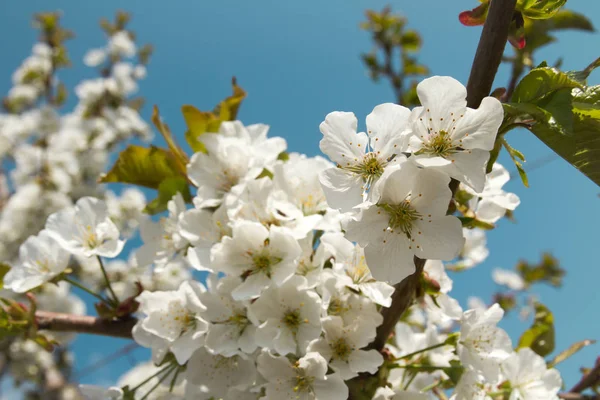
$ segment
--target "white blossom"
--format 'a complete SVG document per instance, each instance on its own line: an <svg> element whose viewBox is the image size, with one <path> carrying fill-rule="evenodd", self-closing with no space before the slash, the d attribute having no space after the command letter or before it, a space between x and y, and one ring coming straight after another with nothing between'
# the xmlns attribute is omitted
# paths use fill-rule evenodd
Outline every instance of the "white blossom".
<svg viewBox="0 0 600 400"><path fill-rule="evenodd" d="M360 350L365 347L375 338L376 332L376 327L364 324L359 321L349 326L344 326L343 320L339 317L326 317L322 322L325 336L310 343L307 350L317 352L323 356L329 363L330 367L339 374L345 380L351 379L362 372L368 372L374 374L383 362L383 358L377 350Z"/></svg>
<svg viewBox="0 0 600 400"><path fill-rule="evenodd" d="M407 108L391 103L386 103L378 106L367 117L367 133L361 132L357 134L357 119L353 113L345 112L333 112L327 115L325 121L321 123L320 129L323 134L323 138L320 143L320 149L338 166L321 171L320 179L330 207L340 209L345 212L350 211L364 200L365 196L375 203L378 199L371 189L383 174L386 169L404 160L405 156L401 154L405 140L405 133L410 112Z"/></svg>
<svg viewBox="0 0 600 400"><path fill-rule="evenodd" d="M106 205L103 201L90 197L84 197L77 202L74 207L65 209L49 216L46 225L47 232L66 250L74 254L88 257L96 255L112 258L117 256L123 248L124 241L119 240L119 232L115 224L110 220Z"/></svg>
<svg viewBox="0 0 600 400"><path fill-rule="evenodd" d="M327 363L323 357L317 353L309 353L294 363L282 356L274 356L264 351L258 358L258 372L267 380L265 400L346 400L348 396L348 389L340 376L336 374L327 375Z"/></svg>
<svg viewBox="0 0 600 400"><path fill-rule="evenodd" d="M422 106L413 109L410 118L411 134L408 149L419 164L425 167L437 169L462 182L479 192L483 190L485 182L485 170L489 156L489 151L493 149L495 138L503 118L503 109L500 101L492 97L485 97L477 110L468 108L466 104L466 88L458 81L450 77L435 76L421 81L417 86L417 93Z"/></svg>
<svg viewBox="0 0 600 400"><path fill-rule="evenodd" d="M19 262L9 270L4 277L4 287L19 293L26 292L44 283L49 281L64 271L67 267L69 259L69 254L63 249L58 244L54 239L46 230L42 230L37 236L30 236L21 246L19 250Z"/></svg>
<svg viewBox="0 0 600 400"><path fill-rule="evenodd" d="M260 323L255 336L256 342L261 347L277 351L281 355L302 353L310 341L315 340L321 333L321 302L319 296L311 290L304 289L306 285L305 278L298 276L293 276L280 287L273 286L264 292L250 307L252 313Z"/></svg>
<svg viewBox="0 0 600 400"><path fill-rule="evenodd" d="M460 221L455 216L447 216L446 212L451 196L448 186L449 178L442 173L429 169L421 169L409 161L403 163L383 181L379 200L375 205L361 211L356 221L351 221L347 227L347 238L358 243L365 248L366 259L375 278L393 284L399 282L414 272L414 256L425 259L450 260L457 256L464 243Z"/></svg>
<svg viewBox="0 0 600 400"><path fill-rule="evenodd" d="M558 371L552 368L548 369L544 359L529 348L520 348L517 353L512 353L508 358L503 361L501 366L503 374L510 384L511 391L510 400L553 400L558 399L557 394L562 385L562 380Z"/></svg>

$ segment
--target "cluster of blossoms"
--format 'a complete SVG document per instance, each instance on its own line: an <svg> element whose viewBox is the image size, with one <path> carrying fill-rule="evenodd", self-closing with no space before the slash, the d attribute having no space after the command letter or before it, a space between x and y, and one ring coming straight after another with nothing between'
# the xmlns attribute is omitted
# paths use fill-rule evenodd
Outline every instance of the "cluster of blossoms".
<svg viewBox="0 0 600 400"><path fill-rule="evenodd" d="M495 222L519 204L516 196L500 189L507 180L507 171L498 165L487 176L485 170L503 114L499 100L485 97L478 110L467 108L465 87L450 77L431 77L416 87L422 106L411 110L395 104L381 104L367 118L367 132L357 133L357 118L351 113L333 112L321 123L321 150L332 160L287 153L284 139L267 137L267 125L244 126L240 121L222 122L218 131L201 136L206 151L194 153L187 166L187 178L198 190L189 207L179 192L168 203L168 213L158 221L144 220L139 229L144 244L126 261L116 261L104 268L102 259L120 256L124 242L107 203L94 197L82 197L74 205L51 215L42 231L22 244L19 259L4 279L5 287L21 293L65 274L71 254L87 270L108 271L119 284L104 286L115 303L136 295L138 320L132 332L135 342L152 350L152 363L134 368L115 388L81 387L89 399L153 398L210 399L348 399L348 381L364 373L374 374L382 367L390 370L386 383L373 395L376 400L431 399L430 390L448 380L451 369L463 371L451 399L457 400L488 399L499 393L523 400L554 399L562 383L559 374L528 348L514 352L509 336L497 325L504 313L498 305L465 311L449 293L453 286L442 261L467 269L481 263L487 256L484 231L463 229L460 219L446 213L452 200L451 179L456 179L469 195L469 209L480 221ZM395 284L417 272L439 287L426 293L413 305L381 352L369 347L383 321L380 309L391 305ZM178 288L146 284L142 275L159 276L167 271L178 271ZM191 278L194 269L207 275L203 282ZM416 258L426 260L422 272L414 267ZM145 291L137 295L135 279L140 280ZM140 279L117 278L132 273Z"/></svg>
<svg viewBox="0 0 600 400"><path fill-rule="evenodd" d="M137 81L145 76L145 64L134 58L139 52L130 32L123 29L109 35L106 49L91 51L84 60L88 66L97 67L101 77L82 81L75 87L76 101L67 113L59 109L66 106L66 89L57 76L59 69L69 63L63 46L41 35L40 42L33 46L32 54L24 60L12 76L12 87L4 100L6 113L0 114L0 158L2 165L0 176L0 264L14 266L7 278L9 282L1 292L2 298L26 301L20 293L33 289L41 310L85 315L86 307L82 300L71 292L71 285L64 281L38 286L68 267L91 288L104 288L104 281L97 260L84 255L72 257L56 243L48 231L41 231L48 216L73 204L83 197L92 196L104 199L110 219L116 224L115 231L127 236L133 234L140 220L146 218L142 211L146 204L146 198L140 190L131 187L118 194L99 186L96 179L107 167L110 155L120 143L136 137L146 141L151 138L151 129L142 119L130 98L137 92ZM27 381L42 385L49 373L70 367L72 359L67 351L52 355L30 340L2 340L3 363L15 382ZM105 267L120 296L134 295L136 281L141 281L147 288L172 289L191 276L183 266L155 276L148 271L124 266L122 261L116 260ZM49 331L48 338L65 344L75 336Z"/></svg>

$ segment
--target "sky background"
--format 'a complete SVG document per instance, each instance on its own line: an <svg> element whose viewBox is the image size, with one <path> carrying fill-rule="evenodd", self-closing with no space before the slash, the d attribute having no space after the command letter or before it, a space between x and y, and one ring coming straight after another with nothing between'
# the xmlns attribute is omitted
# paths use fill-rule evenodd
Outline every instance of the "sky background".
<svg viewBox="0 0 600 400"><path fill-rule="evenodd" d="M372 83L360 59L360 54L371 49L370 36L358 28L366 9L379 10L387 4L408 18L410 27L421 32L424 43L419 59L436 75L451 75L466 84L481 29L464 27L458 22L457 13L477 6L476 0L365 1L361 0L307 0L294 2L277 0L232 1L184 0L169 3L157 0L51 1L0 1L0 96L8 92L12 73L29 53L36 37L30 23L33 12L59 10L64 11L63 26L74 31L77 37L67 44L74 66L60 77L71 88L80 80L95 76L95 71L84 66L81 60L87 49L104 46L106 40L97 23L102 16L112 20L115 11L121 8L134 14L130 28L136 32L139 43L152 43L155 48L146 79L141 82L141 94L148 100L142 115L149 121L150 105L157 104L164 119L183 144L184 122L180 112L181 104L192 104L201 109L210 109L230 93L231 76L236 76L240 85L249 93L237 117L247 124L262 122L271 125L271 135L283 136L288 142L289 150L314 155L320 154L318 143L321 137L318 126L328 112L337 110L355 112L364 129L364 119L375 105L395 100L388 82ZM540 298L554 313L556 327L556 350L563 350L575 341L600 338L598 284L600 277L598 254L600 215L600 188L560 158L529 174L530 188L524 188L517 176L504 189L518 193L522 202L515 214L516 223L502 221L497 229L488 234L489 259L477 268L454 276L454 294L465 307L467 296L480 296L487 300L498 288L491 280L490 272L494 267L511 268L522 258L536 263L543 251L551 251L560 261L567 274L562 288L534 287ZM600 54L600 34L566 32L558 35L560 41L541 52L535 62L564 58L563 69L582 69ZM81 335L74 343L76 366L81 369L125 345L127 341ZM82 377L81 382L107 384L113 382L135 362L148 358L146 350L137 350L90 375ZM551 152L529 132L520 130L508 133L508 142L524 153L530 162L547 157ZM579 379L579 366L592 366L600 348L597 344L559 365L568 388ZM589 0L569 0L568 8L585 13L600 28L600 2ZM512 313L501 323L515 341L529 325ZM508 80L508 66L503 66L497 76L496 86L505 86ZM511 172L515 168L504 154L500 160ZM596 74L591 76L591 83L600 83ZM66 107L74 105L74 94Z"/></svg>

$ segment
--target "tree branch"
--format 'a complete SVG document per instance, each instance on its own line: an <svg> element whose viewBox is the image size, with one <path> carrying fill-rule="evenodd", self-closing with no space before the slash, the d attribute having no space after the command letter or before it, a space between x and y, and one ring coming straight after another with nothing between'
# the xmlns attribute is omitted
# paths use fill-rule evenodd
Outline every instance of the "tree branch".
<svg viewBox="0 0 600 400"><path fill-rule="evenodd" d="M513 16L516 0L494 0L491 4L486 22L485 22L473 63L467 87L467 106L477 108L480 104L482 99L490 94L495 75L500 64L508 36L510 26ZM415 257L415 273L396 285L391 306L383 309L382 313L384 320L382 324L377 330L377 335L370 347L378 350L382 350L397 322L413 302L425 261ZM450 186L454 194L458 186L458 181L452 180Z"/></svg>
<svg viewBox="0 0 600 400"><path fill-rule="evenodd" d="M588 373L584 375L581 379L570 391L570 393L579 393L583 391L588 388L598 385L600 382L600 357L598 357L596 361L595 365Z"/></svg>
<svg viewBox="0 0 600 400"><path fill-rule="evenodd" d="M384 319L382 324L377 329L377 335L370 347L375 349L381 351L390 335L393 331L397 322L413 302L415 293L417 289L422 271L426 260L415 257L415 273L406 278L399 283L395 285L395 290L392 296L392 305L388 308L383 308L381 313Z"/></svg>
<svg viewBox="0 0 600 400"><path fill-rule="evenodd" d="M132 339L131 331L138 319L132 318L117 320L108 320L97 317L89 316L83 316L45 311L37 311L35 314L37 324L39 329L61 332L69 332L84 333Z"/></svg>
<svg viewBox="0 0 600 400"><path fill-rule="evenodd" d="M482 99L490 94L494 79L501 61L505 46L507 41L510 25L513 18L516 0L495 0L490 3L488 15L484 25L473 63L467 86L467 106L473 108L477 108L480 104Z"/></svg>
<svg viewBox="0 0 600 400"><path fill-rule="evenodd" d="M558 394L558 398L564 400L600 400L600 395L584 395L584 394L568 392L569 393L560 393Z"/></svg>

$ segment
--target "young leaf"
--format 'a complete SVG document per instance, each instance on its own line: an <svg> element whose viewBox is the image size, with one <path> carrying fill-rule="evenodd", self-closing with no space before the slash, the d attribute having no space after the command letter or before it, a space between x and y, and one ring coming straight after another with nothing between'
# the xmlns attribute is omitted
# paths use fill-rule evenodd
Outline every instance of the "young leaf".
<svg viewBox="0 0 600 400"><path fill-rule="evenodd" d="M534 103L540 100L545 96L558 89L570 88L583 88L582 84L571 76L554 68L545 67L532 69L519 83L513 93L511 101L515 103Z"/></svg>
<svg viewBox="0 0 600 400"><path fill-rule="evenodd" d="M522 166L522 163L516 159L519 158L523 162L525 162L525 158L523 154L509 145L503 137L502 143L508 152L516 167L522 181L525 186L529 188L528 178L526 173Z"/></svg>
<svg viewBox="0 0 600 400"><path fill-rule="evenodd" d="M529 347L539 355L544 357L553 351L555 344L554 323L553 315L546 306L540 303L535 303L535 318L532 326L528 330L524 332L519 341L518 348Z"/></svg>
<svg viewBox="0 0 600 400"><path fill-rule="evenodd" d="M153 215L165 211L168 203L178 192L181 193L183 198L186 203L190 202L192 198L187 180L183 177L170 177L161 182L158 188L158 196L148 204L144 210L147 214Z"/></svg>
<svg viewBox="0 0 600 400"><path fill-rule="evenodd" d="M582 349L597 342L594 340L583 340L572 344L569 348L565 350L560 353L549 362L548 363L548 368L553 367L569 358L573 355L578 352Z"/></svg>
<svg viewBox="0 0 600 400"><path fill-rule="evenodd" d="M106 183L113 182L128 183L138 185L154 189L158 189L159 185L167 178L183 176L178 169L176 159L170 151L152 146L148 148L135 145L130 145L120 153L117 160L109 172L99 178L99 183Z"/></svg>
<svg viewBox="0 0 600 400"><path fill-rule="evenodd" d="M565 4L567 0L520 0L517 4L516 9L522 12L525 17L533 19L547 19L553 17L560 9Z"/></svg>
<svg viewBox="0 0 600 400"><path fill-rule="evenodd" d="M235 120L241 103L246 96L246 92L242 88L238 86L234 77L232 83L233 94L218 104L213 111L204 112L191 105L184 105L181 110L188 128L185 134L186 140L194 152L202 152L206 153L206 149L200 139L201 135L205 133L218 133L221 122Z"/></svg>

